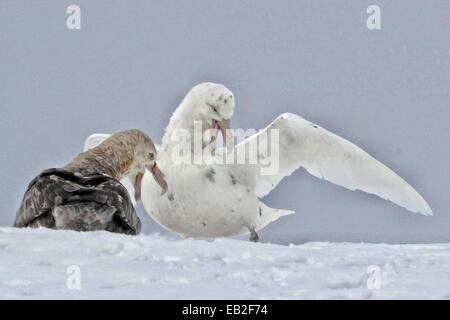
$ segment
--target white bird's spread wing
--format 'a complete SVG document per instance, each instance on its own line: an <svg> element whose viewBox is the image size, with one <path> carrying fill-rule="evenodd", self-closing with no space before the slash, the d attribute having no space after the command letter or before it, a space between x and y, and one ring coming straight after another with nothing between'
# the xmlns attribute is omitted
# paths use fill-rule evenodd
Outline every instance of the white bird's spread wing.
<svg viewBox="0 0 450 320"><path fill-rule="evenodd" d="M258 164L239 164L229 166L230 172L253 186L258 197L266 196L284 177L288 176L301 166L311 174L315 176L352 190L361 190L381 197L414 212L418 212L427 215L432 215L432 210L418 192L413 189L408 183L390 169L378 161L356 145L294 114L285 113L281 115L267 127L256 134L246 139L235 146L235 155L245 153L247 160L252 149L257 151ZM272 175L261 175L261 169L268 166L260 163L260 160L267 160L267 156L262 155L261 144L266 139L270 141L270 132L275 129L279 129L279 169ZM275 149L269 145L268 150L265 154L270 156L270 152ZM260 146L256 146L257 139Z"/></svg>

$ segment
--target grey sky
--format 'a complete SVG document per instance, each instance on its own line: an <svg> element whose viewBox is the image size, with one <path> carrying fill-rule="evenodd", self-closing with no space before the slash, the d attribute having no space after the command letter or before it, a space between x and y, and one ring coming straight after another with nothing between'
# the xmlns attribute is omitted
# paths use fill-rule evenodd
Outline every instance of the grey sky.
<svg viewBox="0 0 450 320"><path fill-rule="evenodd" d="M449 160L450 42L450 1L302 1L298 0L134 1L0 1L0 128L1 202L0 225L11 225L28 182L44 168L62 166L80 151L87 136L95 132L109 133L128 128L141 128L159 143L170 114L190 88L199 82L210 81L223 83L235 93L237 106L232 126L243 128L262 128L282 112L296 113L356 143L402 176L425 197L436 215L431 218L417 215L373 196L347 190L319 180L300 170L284 180L264 201L270 206L296 210L295 214L281 219L260 232L262 240L285 243L318 240L341 241L413 242L450 241L450 164ZM382 30L369 31L366 26L366 9L371 3L381 6ZM70 31L65 27L66 9L71 3L81 6L81 30ZM150 219L139 204L139 213L143 220L144 232L166 232Z"/></svg>

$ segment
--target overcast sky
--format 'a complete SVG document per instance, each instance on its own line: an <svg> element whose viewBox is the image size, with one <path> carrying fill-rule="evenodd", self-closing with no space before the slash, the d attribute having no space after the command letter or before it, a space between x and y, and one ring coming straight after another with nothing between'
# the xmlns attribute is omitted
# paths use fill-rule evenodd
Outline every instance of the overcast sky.
<svg viewBox="0 0 450 320"><path fill-rule="evenodd" d="M236 95L236 110L232 125L236 128L262 128L282 112L296 113L356 143L405 178L427 201L436 215L430 218L411 213L391 203L361 192L352 192L312 177L302 170L287 178L264 200L269 206L295 210L295 214L278 220L260 232L261 240L284 243L317 240L340 241L411 242L450 241L450 154L449 150L450 90L450 1L326 1L276 0L98 1L0 1L0 131L1 199L0 226L11 225L27 184L43 169L62 166L81 150L87 136L95 132L109 133L128 128L140 128L159 143L170 115L190 88L199 82L210 81L224 83ZM81 7L81 30L68 30L66 26L66 9L72 3ZM368 30L366 9L372 3L381 7L381 30ZM151 219L139 204L144 232L167 233Z"/></svg>

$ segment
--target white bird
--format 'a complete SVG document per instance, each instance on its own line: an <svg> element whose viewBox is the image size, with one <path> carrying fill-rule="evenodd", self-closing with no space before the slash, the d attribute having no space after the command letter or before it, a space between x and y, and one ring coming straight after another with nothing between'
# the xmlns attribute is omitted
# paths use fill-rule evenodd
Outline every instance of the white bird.
<svg viewBox="0 0 450 320"><path fill-rule="evenodd" d="M251 241L258 241L258 236L256 232L282 216L293 213L293 211L271 208L258 200L273 190L282 179L302 167L315 176L352 190L359 190L379 196L411 211L432 216L432 210L421 196L403 179L387 167L354 144L297 115L288 113L282 114L264 129L242 141L233 148L228 130L235 106L233 93L221 84L203 83L192 88L172 115L161 144L158 148L158 163L166 178L169 188L164 196L160 196L160 187L147 171L142 180L142 201L150 216L163 227L185 237L203 238L226 237L251 233ZM181 144L187 145L188 160L214 151L216 138L220 129L229 150L236 158L239 154L245 157L245 164L232 163L228 164L208 163L211 157L204 157L200 163L180 163L178 155ZM275 144L269 142L272 132L277 133L279 137L278 152L279 169L269 174L263 170L269 168L265 143L268 142L268 151L276 151ZM196 121L200 123L201 132L208 131L212 134L201 137L201 147L197 146L190 140L194 135ZM256 154L257 162L249 163L252 154ZM88 144L100 136L94 135L88 138ZM216 152L216 157L224 155L223 149ZM179 136L180 129L189 134Z"/></svg>

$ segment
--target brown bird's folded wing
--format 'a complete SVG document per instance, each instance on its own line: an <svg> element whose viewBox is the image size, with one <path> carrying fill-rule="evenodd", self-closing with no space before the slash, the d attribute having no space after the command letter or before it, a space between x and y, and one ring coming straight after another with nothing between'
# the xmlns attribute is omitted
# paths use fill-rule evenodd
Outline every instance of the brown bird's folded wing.
<svg viewBox="0 0 450 320"><path fill-rule="evenodd" d="M105 229L109 231L130 234L138 234L141 228L141 224L125 187L116 179L100 174L84 177L79 177L70 172L60 169L49 169L44 171L31 182L25 194L16 216L14 227L44 227L62 229L71 229L84 231ZM97 224L91 224L95 219ZM100 226L98 221L104 222ZM106 218L100 215L108 215Z"/></svg>

